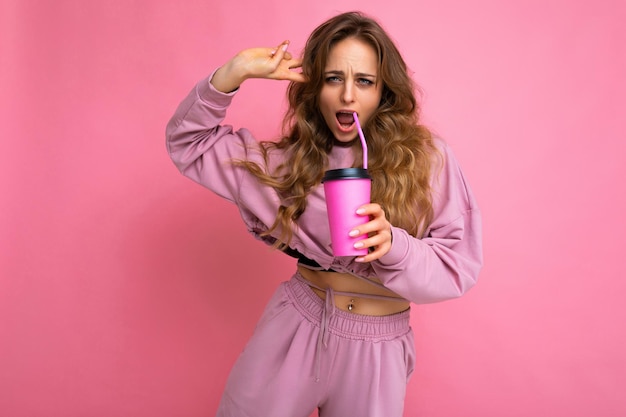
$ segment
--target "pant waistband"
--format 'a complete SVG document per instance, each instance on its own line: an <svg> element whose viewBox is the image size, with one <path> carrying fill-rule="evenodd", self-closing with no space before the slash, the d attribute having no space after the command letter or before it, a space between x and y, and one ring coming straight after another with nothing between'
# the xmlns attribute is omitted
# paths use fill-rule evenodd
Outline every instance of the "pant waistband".
<svg viewBox="0 0 626 417"><path fill-rule="evenodd" d="M404 335L410 331L410 311L408 310L395 314L383 316L371 316L356 314L335 308L332 289L327 290L326 300L321 299L309 286L304 278L297 271L286 286L289 297L293 300L296 307L302 314L314 324L325 327L325 331L347 339L375 341L391 340Z"/></svg>

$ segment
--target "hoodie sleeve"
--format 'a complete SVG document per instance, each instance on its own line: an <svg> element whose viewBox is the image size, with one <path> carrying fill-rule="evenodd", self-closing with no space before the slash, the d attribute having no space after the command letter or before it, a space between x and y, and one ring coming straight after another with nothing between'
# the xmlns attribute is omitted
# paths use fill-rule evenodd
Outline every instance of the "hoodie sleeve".
<svg viewBox="0 0 626 417"><path fill-rule="evenodd" d="M481 216L474 197L454 156L446 144L439 144L443 157L443 167L433 182L433 200L434 218L425 236L420 239L413 237L402 228L392 227L393 242L391 250L378 260L372 263L372 267L384 286L416 304L431 303L459 297L475 285L482 263L482 237Z"/></svg>
<svg viewBox="0 0 626 417"><path fill-rule="evenodd" d="M233 161L252 161L261 165L265 164L259 143L247 129L234 130L231 126L222 124L235 93L223 93L215 89L210 81L214 73L199 82L178 107L166 126L166 146L171 159L182 174L236 205L248 229L253 235L269 244L273 242L273 238L262 235L274 221L281 202L277 192L270 187L259 183L246 168L236 165Z"/></svg>
<svg viewBox="0 0 626 417"><path fill-rule="evenodd" d="M200 81L180 104L166 126L166 146L171 159L182 174L228 200L237 203L243 178L243 170L233 165L232 160L249 158L248 151L258 143L246 128L235 131L228 125L221 125L235 93L223 93L217 90L209 83L212 75Z"/></svg>

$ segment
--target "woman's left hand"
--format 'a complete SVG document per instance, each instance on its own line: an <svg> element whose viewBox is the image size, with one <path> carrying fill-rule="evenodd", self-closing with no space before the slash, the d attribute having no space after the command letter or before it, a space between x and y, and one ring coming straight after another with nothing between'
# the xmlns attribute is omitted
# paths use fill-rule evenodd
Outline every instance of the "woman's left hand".
<svg viewBox="0 0 626 417"><path fill-rule="evenodd" d="M374 248L367 255L356 258L356 262L370 262L378 259L390 251L392 242L392 238L391 225L386 218L383 208L378 203L371 203L362 206L357 210L357 214L370 217L370 221L353 229L350 233L351 236L357 236L367 234L368 238L355 242L355 248Z"/></svg>

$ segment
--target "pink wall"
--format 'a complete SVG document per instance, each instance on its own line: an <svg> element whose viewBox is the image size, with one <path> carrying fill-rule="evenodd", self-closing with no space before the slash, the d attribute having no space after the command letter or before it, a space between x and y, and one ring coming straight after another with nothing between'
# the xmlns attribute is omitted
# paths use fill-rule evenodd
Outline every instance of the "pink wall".
<svg viewBox="0 0 626 417"><path fill-rule="evenodd" d="M394 2L322 0L310 3L275 1L4 1L0 7L0 136L0 416L205 416L213 413L226 375L274 287L294 270L292 261L267 249L247 235L234 208L179 175L164 152L164 126L175 107L193 84L239 49L292 39L292 50L299 51L310 30L334 12L360 8L380 18L397 41L424 92L426 120L452 144L482 205L485 223L485 268L479 285L462 299L413 309L419 362L408 392L406 416L621 416L626 415L625 294L626 131L624 123L626 87L625 9L623 0L571 1L430 0ZM285 84L251 81L237 97L229 122L248 125L261 137L275 134Z"/></svg>

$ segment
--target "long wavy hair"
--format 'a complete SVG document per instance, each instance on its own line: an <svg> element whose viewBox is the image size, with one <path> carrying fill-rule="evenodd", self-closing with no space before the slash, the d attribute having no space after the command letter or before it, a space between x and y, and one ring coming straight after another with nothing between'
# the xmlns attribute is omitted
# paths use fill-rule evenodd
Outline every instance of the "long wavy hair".
<svg viewBox="0 0 626 417"><path fill-rule="evenodd" d="M302 72L308 81L303 83L291 82L287 91L289 106L283 121L283 135L278 142L262 142L261 150L265 160L265 168L249 161L238 161L263 183L274 188L283 199L274 223L265 234L268 235L278 230L280 236L275 245L283 249L289 243L298 219L306 209L308 195L313 187L319 185L328 164L327 156L333 148L335 140L320 111L319 98L324 82L324 71L330 51L339 42L348 38L354 38L365 42L373 48L378 57L378 78L383 84L382 95L379 107L363 127L368 147L368 169L372 179L372 201L381 204L390 223L406 230L415 237L421 237L432 219L433 213L430 179L437 151L434 145L431 132L419 122L420 110L415 95L418 90L408 74L405 62L391 39L376 21L358 12L350 12L335 16L317 27L309 37L303 53ZM270 150L283 150L286 157L284 162L268 172ZM354 166L362 166L362 150L358 138L352 145L355 157Z"/></svg>

